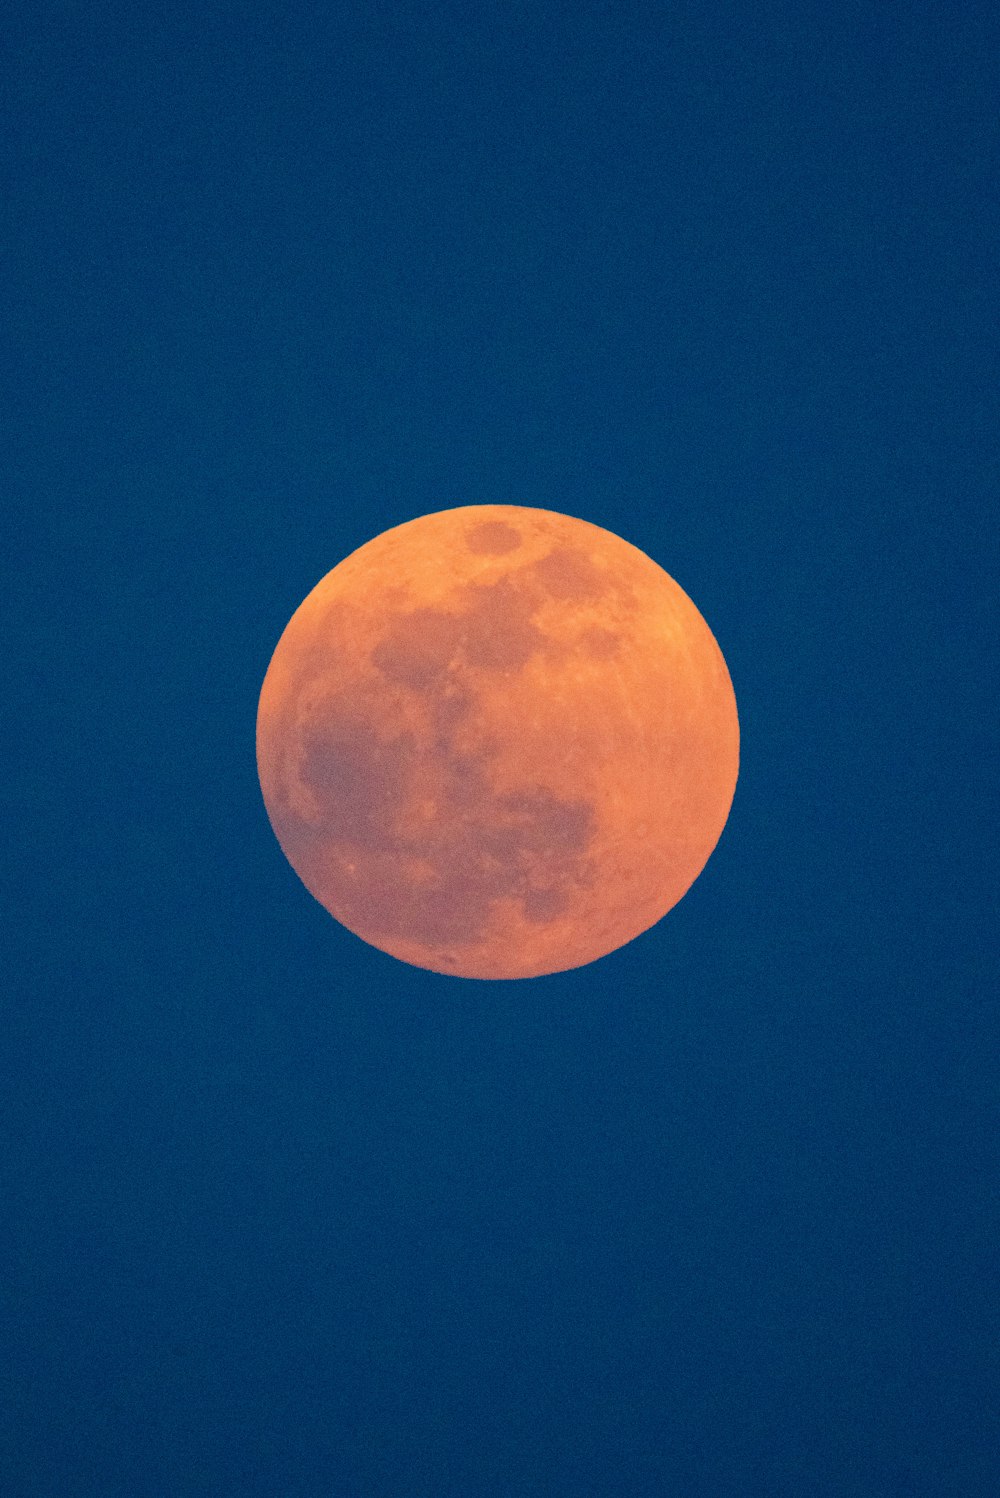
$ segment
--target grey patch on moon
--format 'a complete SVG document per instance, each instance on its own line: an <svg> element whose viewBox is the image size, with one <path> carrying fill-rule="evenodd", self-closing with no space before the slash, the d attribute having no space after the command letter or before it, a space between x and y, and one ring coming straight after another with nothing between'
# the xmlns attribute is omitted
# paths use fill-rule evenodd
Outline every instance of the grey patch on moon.
<svg viewBox="0 0 1000 1498"><path fill-rule="evenodd" d="M406 795L414 749L413 735L407 734L383 742L361 715L335 701L326 703L303 733L303 750L299 767L299 776L313 794L321 814L320 830L324 838L370 849L384 849L392 843L393 810Z"/></svg>
<svg viewBox="0 0 1000 1498"><path fill-rule="evenodd" d="M458 648L464 617L429 607L422 607L405 614L394 617L387 635L373 650L371 658L374 665L391 681L417 691L424 691L436 684L445 673Z"/></svg>
<svg viewBox="0 0 1000 1498"><path fill-rule="evenodd" d="M465 540L468 550L477 555L503 555L519 548L522 540L520 531L503 521L486 521L473 526L466 534Z"/></svg>
<svg viewBox="0 0 1000 1498"><path fill-rule="evenodd" d="M545 924L556 916L565 912L569 903L569 897L565 890L550 889L529 889L525 894L522 902L525 919L534 924Z"/></svg>
<svg viewBox="0 0 1000 1498"><path fill-rule="evenodd" d="M586 552L570 546L559 546L532 565L531 569L550 595L561 600L595 600L605 594L608 588L608 580Z"/></svg>
<svg viewBox="0 0 1000 1498"><path fill-rule="evenodd" d="M468 710L469 700L460 693L456 718L439 711L446 694L431 688L433 745L423 749L409 732L386 739L371 719L372 697L364 692L326 700L305 730L299 773L321 812L318 828L288 824L282 829L311 888L356 933L372 941L405 940L430 947L471 945L486 937L494 901L518 900L527 920L542 924L568 907L572 890L591 885L593 874L587 852L594 835L594 809L586 801L561 798L542 786L498 794L491 786L488 769L496 744L475 752L458 751L452 732ZM418 796L427 793L428 784L437 808L434 817L415 829L411 814Z"/></svg>
<svg viewBox="0 0 1000 1498"><path fill-rule="evenodd" d="M447 750L456 729L469 717L476 702L476 694L457 679L450 679L430 699L430 717L434 735L434 746L437 751Z"/></svg>
<svg viewBox="0 0 1000 1498"><path fill-rule="evenodd" d="M509 672L521 669L535 652L543 649L544 637L530 619L537 603L508 577L503 577L492 585L474 588L472 605L462 617L462 642L466 661L470 666L490 671Z"/></svg>
<svg viewBox="0 0 1000 1498"><path fill-rule="evenodd" d="M588 656L598 659L607 659L619 653L622 645L621 637L614 632L598 625L591 625L583 630L579 638L579 646Z"/></svg>
<svg viewBox="0 0 1000 1498"><path fill-rule="evenodd" d="M465 591L466 608L456 613L424 606L393 618L385 638L374 647L370 658L377 669L392 682L423 694L437 688L451 667L466 667L501 673L519 671L536 651L542 650L546 640L530 619L537 603L509 577L502 577L492 584L472 587Z"/></svg>

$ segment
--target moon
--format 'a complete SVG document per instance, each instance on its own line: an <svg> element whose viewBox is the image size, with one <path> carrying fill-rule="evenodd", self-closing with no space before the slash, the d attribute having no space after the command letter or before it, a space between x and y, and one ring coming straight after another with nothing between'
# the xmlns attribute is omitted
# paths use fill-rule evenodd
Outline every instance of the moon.
<svg viewBox="0 0 1000 1498"><path fill-rule="evenodd" d="M443 974L490 980L536 977L588 965L647 931L682 898L706 864L726 824L738 775L739 729L734 691L722 653L702 615L678 584L642 550L595 524L552 511L515 505L468 505L425 515L385 531L340 562L309 593L284 629L264 677L257 716L257 767L266 810L279 844L304 885L335 919L367 943L408 964Z"/></svg>

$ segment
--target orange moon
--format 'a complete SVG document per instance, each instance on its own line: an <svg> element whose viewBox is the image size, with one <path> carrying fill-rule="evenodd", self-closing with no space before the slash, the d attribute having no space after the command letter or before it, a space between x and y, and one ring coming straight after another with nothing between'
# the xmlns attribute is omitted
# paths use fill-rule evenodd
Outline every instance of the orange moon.
<svg viewBox="0 0 1000 1498"><path fill-rule="evenodd" d="M349 931L404 962L443 974L482 979L528 978L580 967L622 946L656 923L688 890L711 855L727 820L738 775L739 731L734 692L723 656L706 622L683 590L647 555L610 531L561 513L514 505L472 505L421 516L375 537L333 568L302 601L279 640L263 681L257 719L257 765L267 814L287 859L312 895Z"/></svg>

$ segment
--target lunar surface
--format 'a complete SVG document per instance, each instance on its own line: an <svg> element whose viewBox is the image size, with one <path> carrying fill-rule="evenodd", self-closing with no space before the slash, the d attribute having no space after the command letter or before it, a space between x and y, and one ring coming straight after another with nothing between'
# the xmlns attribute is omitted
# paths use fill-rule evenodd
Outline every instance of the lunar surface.
<svg viewBox="0 0 1000 1498"><path fill-rule="evenodd" d="M281 849L309 891L338 921L365 941L404 962L445 974L482 979L526 978L576 968L617 949L651 927L684 895L705 865L727 821L738 773L739 733L734 690L720 649L696 606L661 567L627 541L588 522L543 509L491 505L461 507L423 516L383 533L343 560L306 596L279 640L262 685L257 722L257 765L266 808Z"/></svg>

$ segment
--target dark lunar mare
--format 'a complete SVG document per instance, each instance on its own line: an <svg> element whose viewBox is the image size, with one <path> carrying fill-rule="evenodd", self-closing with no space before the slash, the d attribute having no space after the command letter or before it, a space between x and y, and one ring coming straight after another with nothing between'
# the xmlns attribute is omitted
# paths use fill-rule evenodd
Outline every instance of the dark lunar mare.
<svg viewBox="0 0 1000 1498"><path fill-rule="evenodd" d="M459 747L458 734L476 708L469 668L503 673L520 670L545 639L532 622L534 591L504 577L491 585L469 588L463 613L424 607L394 618L370 656L377 675L396 691L414 692L430 720L430 747L425 751L410 731L387 736L383 724L391 717L375 685L335 693L317 703L303 734L299 774L321 810L320 824L313 829L297 818L285 830L313 889L333 901L338 918L369 940L400 938L431 946L472 944L485 936L493 903L503 897L519 900L527 920L545 923L570 904L571 891L592 882L592 869L585 855L594 833L594 809L582 799L562 799L541 785L498 794L491 784L490 765L500 745L487 743L474 752ZM562 558L564 585L589 589L594 583L586 568ZM425 825L413 827L412 808L422 795L431 795L436 809Z"/></svg>

